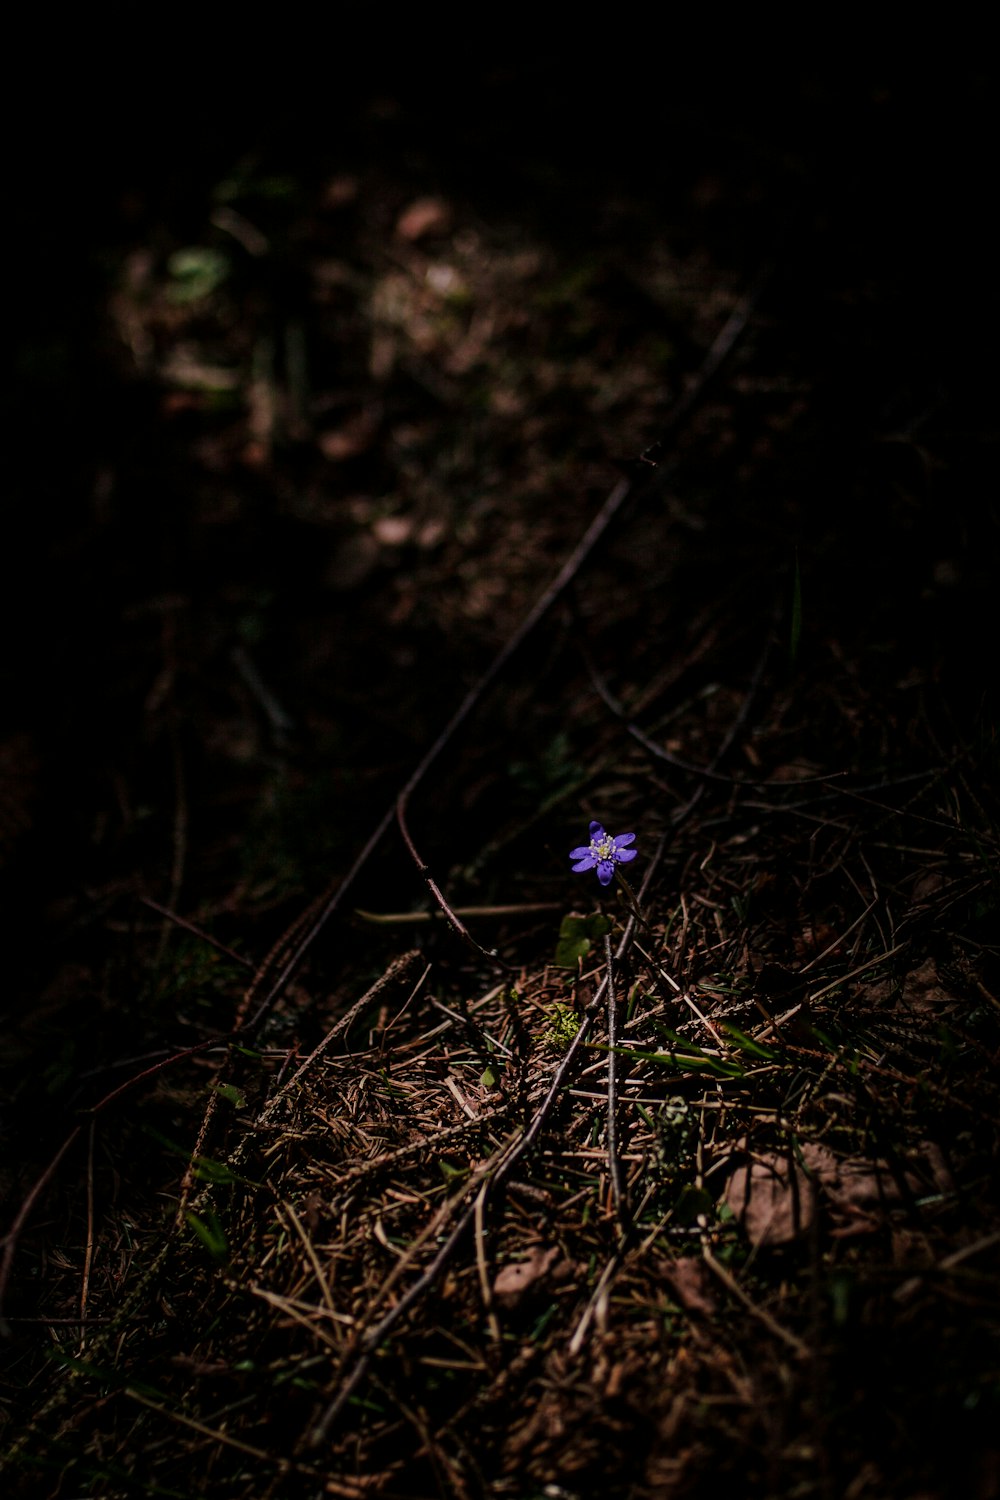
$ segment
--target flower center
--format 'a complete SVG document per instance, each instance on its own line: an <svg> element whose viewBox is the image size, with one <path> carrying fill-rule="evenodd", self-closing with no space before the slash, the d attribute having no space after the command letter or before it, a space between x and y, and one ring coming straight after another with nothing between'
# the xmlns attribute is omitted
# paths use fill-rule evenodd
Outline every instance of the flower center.
<svg viewBox="0 0 1000 1500"><path fill-rule="evenodd" d="M612 857L614 853L614 843L611 837L606 835L600 843L592 842L591 846L591 850L595 857L600 860L605 860Z"/></svg>

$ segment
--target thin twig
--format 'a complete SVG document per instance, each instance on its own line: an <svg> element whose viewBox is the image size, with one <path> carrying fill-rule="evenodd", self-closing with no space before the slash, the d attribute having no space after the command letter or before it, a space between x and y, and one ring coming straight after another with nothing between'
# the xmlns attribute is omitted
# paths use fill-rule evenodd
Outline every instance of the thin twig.
<svg viewBox="0 0 1000 1500"><path fill-rule="evenodd" d="M458 917L499 918L512 916L531 915L565 909L565 902L536 902L451 908ZM444 918L444 913L440 911L418 911L378 913L355 907L354 914L362 920L375 925L403 926L424 924Z"/></svg>
<svg viewBox="0 0 1000 1500"><path fill-rule="evenodd" d="M847 939L865 919L873 909L877 902L873 899L844 932L839 934L818 953L797 971L799 979L845 943Z"/></svg>
<svg viewBox="0 0 1000 1500"><path fill-rule="evenodd" d="M163 916L179 928L187 931L243 967L254 968L253 961L224 944L196 925L169 908L148 897L141 896L140 903Z"/></svg>
<svg viewBox="0 0 1000 1500"><path fill-rule="evenodd" d="M814 1003L823 997L846 984L863 973L895 956L909 946L908 942L902 942L885 952L876 955L850 971L846 974L836 978L820 989L810 994L810 1002Z"/></svg>
<svg viewBox="0 0 1000 1500"><path fill-rule="evenodd" d="M633 1242L633 1226L631 1222L622 1232L614 1251L607 1262L567 1345L567 1350L570 1356L578 1354L583 1345L591 1322L598 1307L607 1294L608 1287L623 1264ZM656 1185L652 1184L647 1190L638 1207L635 1218L639 1219L656 1191ZM655 1237L655 1233L639 1246L638 1255L643 1254Z"/></svg>
<svg viewBox="0 0 1000 1500"><path fill-rule="evenodd" d="M280 1456L235 1438L220 1428L215 1428L157 1402L135 1388L125 1387L124 1396L153 1411L170 1421L177 1423L210 1439L214 1442L230 1447L275 1469L281 1474L296 1473L320 1478L317 1470L307 1465ZM363 1491L358 1489L349 1491L341 1490L332 1492L362 1495Z"/></svg>
<svg viewBox="0 0 1000 1500"><path fill-rule="evenodd" d="M82 1126L77 1125L70 1133L25 1197L11 1226L3 1240L3 1255L0 1261L0 1329L2 1329L2 1310L6 1289L19 1236L38 1198L54 1174L61 1160L82 1133Z"/></svg>
<svg viewBox="0 0 1000 1500"><path fill-rule="evenodd" d="M336 1394L312 1429L308 1442L311 1449L320 1446L346 1404L367 1372L375 1352L395 1325L435 1282L475 1218L479 1189L490 1170L490 1163L476 1177L473 1184L477 1193L467 1205L437 1253L424 1271L399 1298L393 1307L373 1326L366 1330L358 1342L355 1361L340 1384ZM400 1262L382 1288L383 1295L390 1281L397 1279L404 1262ZM509 1149L509 1143L505 1143L500 1153ZM431 1227L438 1224L440 1215L435 1218ZM493 1180L499 1180L499 1172L495 1172Z"/></svg>
<svg viewBox="0 0 1000 1500"><path fill-rule="evenodd" d="M475 1226L476 1263L484 1309L487 1316L487 1323L490 1336L495 1343L499 1343L501 1339L501 1330L493 1304L492 1290L489 1282L485 1246L485 1204L489 1183L487 1179L482 1185L476 1198L474 1219Z"/></svg>
<svg viewBox="0 0 1000 1500"><path fill-rule="evenodd" d="M618 1007L614 984L613 961L610 934L605 934L605 947L607 971L608 1038L609 1042L607 1096L607 1142L609 1173L615 1210L620 1223L624 1223L627 1212L623 1191L617 1127L617 1081L618 1059L616 1050L618 1041Z"/></svg>
<svg viewBox="0 0 1000 1500"><path fill-rule="evenodd" d="M685 774L731 787L761 790L783 791L810 784L829 784L850 773L834 772L776 782L773 778L761 779L750 776L733 776L717 771L714 767L728 749L731 741L727 741L709 766L698 765L674 754L652 739L629 719L624 705L613 694L585 648L580 649L592 684L606 706L623 724L627 732L651 755Z"/></svg>
<svg viewBox="0 0 1000 1500"><path fill-rule="evenodd" d="M434 879L428 866L420 856L409 831L406 819L407 799L403 792L396 803L396 819L402 837L410 854L432 897L455 932L475 951L483 957L509 971L511 967L499 955L496 949L486 950L474 939L446 898Z"/></svg>
<svg viewBox="0 0 1000 1500"><path fill-rule="evenodd" d="M389 984L402 977L421 956L417 950L412 950L395 959L384 974L340 1017L290 1078L266 1105L257 1123L263 1125L269 1122L278 1103L292 1092L316 1061L336 1039L347 1034L355 1020L366 1010ZM427 978L431 965L426 966L410 992L406 1004L410 1002Z"/></svg>
<svg viewBox="0 0 1000 1500"><path fill-rule="evenodd" d="M801 1358L808 1358L810 1354L808 1346L794 1334L777 1322L770 1313L753 1301L732 1275L716 1258L707 1242L703 1238L702 1253L705 1263L726 1288L771 1334L782 1342Z"/></svg>

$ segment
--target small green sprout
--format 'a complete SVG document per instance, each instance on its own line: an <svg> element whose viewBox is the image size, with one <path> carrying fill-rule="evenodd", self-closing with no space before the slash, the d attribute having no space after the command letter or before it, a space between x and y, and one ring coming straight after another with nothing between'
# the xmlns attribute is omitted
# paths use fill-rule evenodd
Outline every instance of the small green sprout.
<svg viewBox="0 0 1000 1500"><path fill-rule="evenodd" d="M571 1043L580 1025L579 1017L572 1006L556 1000L549 1014L549 1026L542 1038L543 1045L555 1050L562 1051Z"/></svg>

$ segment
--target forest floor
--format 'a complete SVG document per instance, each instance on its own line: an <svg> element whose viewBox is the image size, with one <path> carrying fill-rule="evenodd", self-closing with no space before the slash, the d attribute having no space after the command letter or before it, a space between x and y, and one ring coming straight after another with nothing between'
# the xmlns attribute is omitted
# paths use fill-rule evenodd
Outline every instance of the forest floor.
<svg viewBox="0 0 1000 1500"><path fill-rule="evenodd" d="M0 869L12 974L4 1006L0 1416L5 1494L30 1496L405 1497L763 1496L861 1500L1000 1496L1000 824L996 685L981 674L997 567L996 414L963 362L975 285L930 295L894 212L910 186L837 169L816 110L794 147L690 124L692 147L667 184L489 133L448 157L428 115L382 98L344 145L297 154L287 139L205 163L196 180L130 184L91 241L88 352L33 346L35 391L85 373L88 433L54 457L35 539L45 577L27 621L36 656L7 672L0 736ZM608 887L569 861L593 820L636 841ZM851 104L891 120L894 99Z"/></svg>

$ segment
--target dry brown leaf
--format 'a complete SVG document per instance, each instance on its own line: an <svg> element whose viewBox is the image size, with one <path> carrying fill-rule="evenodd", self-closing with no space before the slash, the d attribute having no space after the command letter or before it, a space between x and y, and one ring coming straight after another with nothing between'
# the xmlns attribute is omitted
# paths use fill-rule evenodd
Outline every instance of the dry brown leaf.
<svg viewBox="0 0 1000 1500"><path fill-rule="evenodd" d="M405 240L415 242L424 237L433 234L438 235L446 233L451 226L452 214L450 206L442 199L435 197L423 197L414 201L401 213L396 225L396 233Z"/></svg>
<svg viewBox="0 0 1000 1500"><path fill-rule="evenodd" d="M907 974L901 986L894 978L878 980L866 987L865 996L869 1004L885 1005L891 1011L907 1010L911 1013L931 1015L941 1019L945 1007L954 1007L957 1002L953 990L942 986L934 959L929 958Z"/></svg>
<svg viewBox="0 0 1000 1500"><path fill-rule="evenodd" d="M900 1203L902 1195L899 1185L888 1164L880 1159L853 1157L838 1160L828 1148L819 1143L807 1142L802 1145L803 1161L816 1180L834 1218L833 1236L842 1238L874 1232L885 1224L888 1210ZM913 1173L905 1173L906 1181L912 1191L920 1192L920 1185ZM931 1172L937 1182L940 1163L932 1160Z"/></svg>
<svg viewBox="0 0 1000 1500"><path fill-rule="evenodd" d="M695 1312L711 1318L716 1309L715 1299L710 1295L710 1281L707 1268L703 1260L696 1256L681 1256L671 1260L660 1260L658 1269L669 1284L681 1307L690 1312Z"/></svg>
<svg viewBox="0 0 1000 1500"><path fill-rule="evenodd" d="M505 1265L498 1273L493 1284L493 1293L499 1303L508 1308L516 1306L528 1290L550 1270L559 1255L558 1247L545 1248L535 1245L526 1260Z"/></svg>
<svg viewBox="0 0 1000 1500"><path fill-rule="evenodd" d="M951 991L941 986L936 965L932 958L928 958L917 968L911 971L904 980L902 991L902 999L916 1012L931 1012L943 1004L953 1002L955 998Z"/></svg>
<svg viewBox="0 0 1000 1500"><path fill-rule="evenodd" d="M928 871L920 874L916 879L913 886L913 898L919 902L925 902L941 891L944 885L944 879L940 871Z"/></svg>
<svg viewBox="0 0 1000 1500"><path fill-rule="evenodd" d="M800 933L793 940L794 951L799 958L826 950L836 937L836 930L829 924L821 921L814 924L806 923L802 926Z"/></svg>
<svg viewBox="0 0 1000 1500"><path fill-rule="evenodd" d="M786 1158L775 1154L759 1157L733 1173L723 1198L741 1223L753 1247L788 1244L814 1223L817 1187L833 1219L832 1235L840 1239L874 1232L885 1224L887 1211L901 1202L901 1191L886 1161L860 1157L838 1159L826 1145L807 1141L800 1147L805 1170L796 1163L791 1169ZM919 1191L918 1179L907 1173L907 1180L914 1191Z"/></svg>
<svg viewBox="0 0 1000 1500"><path fill-rule="evenodd" d="M756 1247L766 1244L772 1246L790 1243L811 1223L814 1210L814 1196L805 1175L797 1165L790 1167L787 1158L775 1153L755 1159L735 1172L727 1184L723 1199L741 1223L752 1245Z"/></svg>

